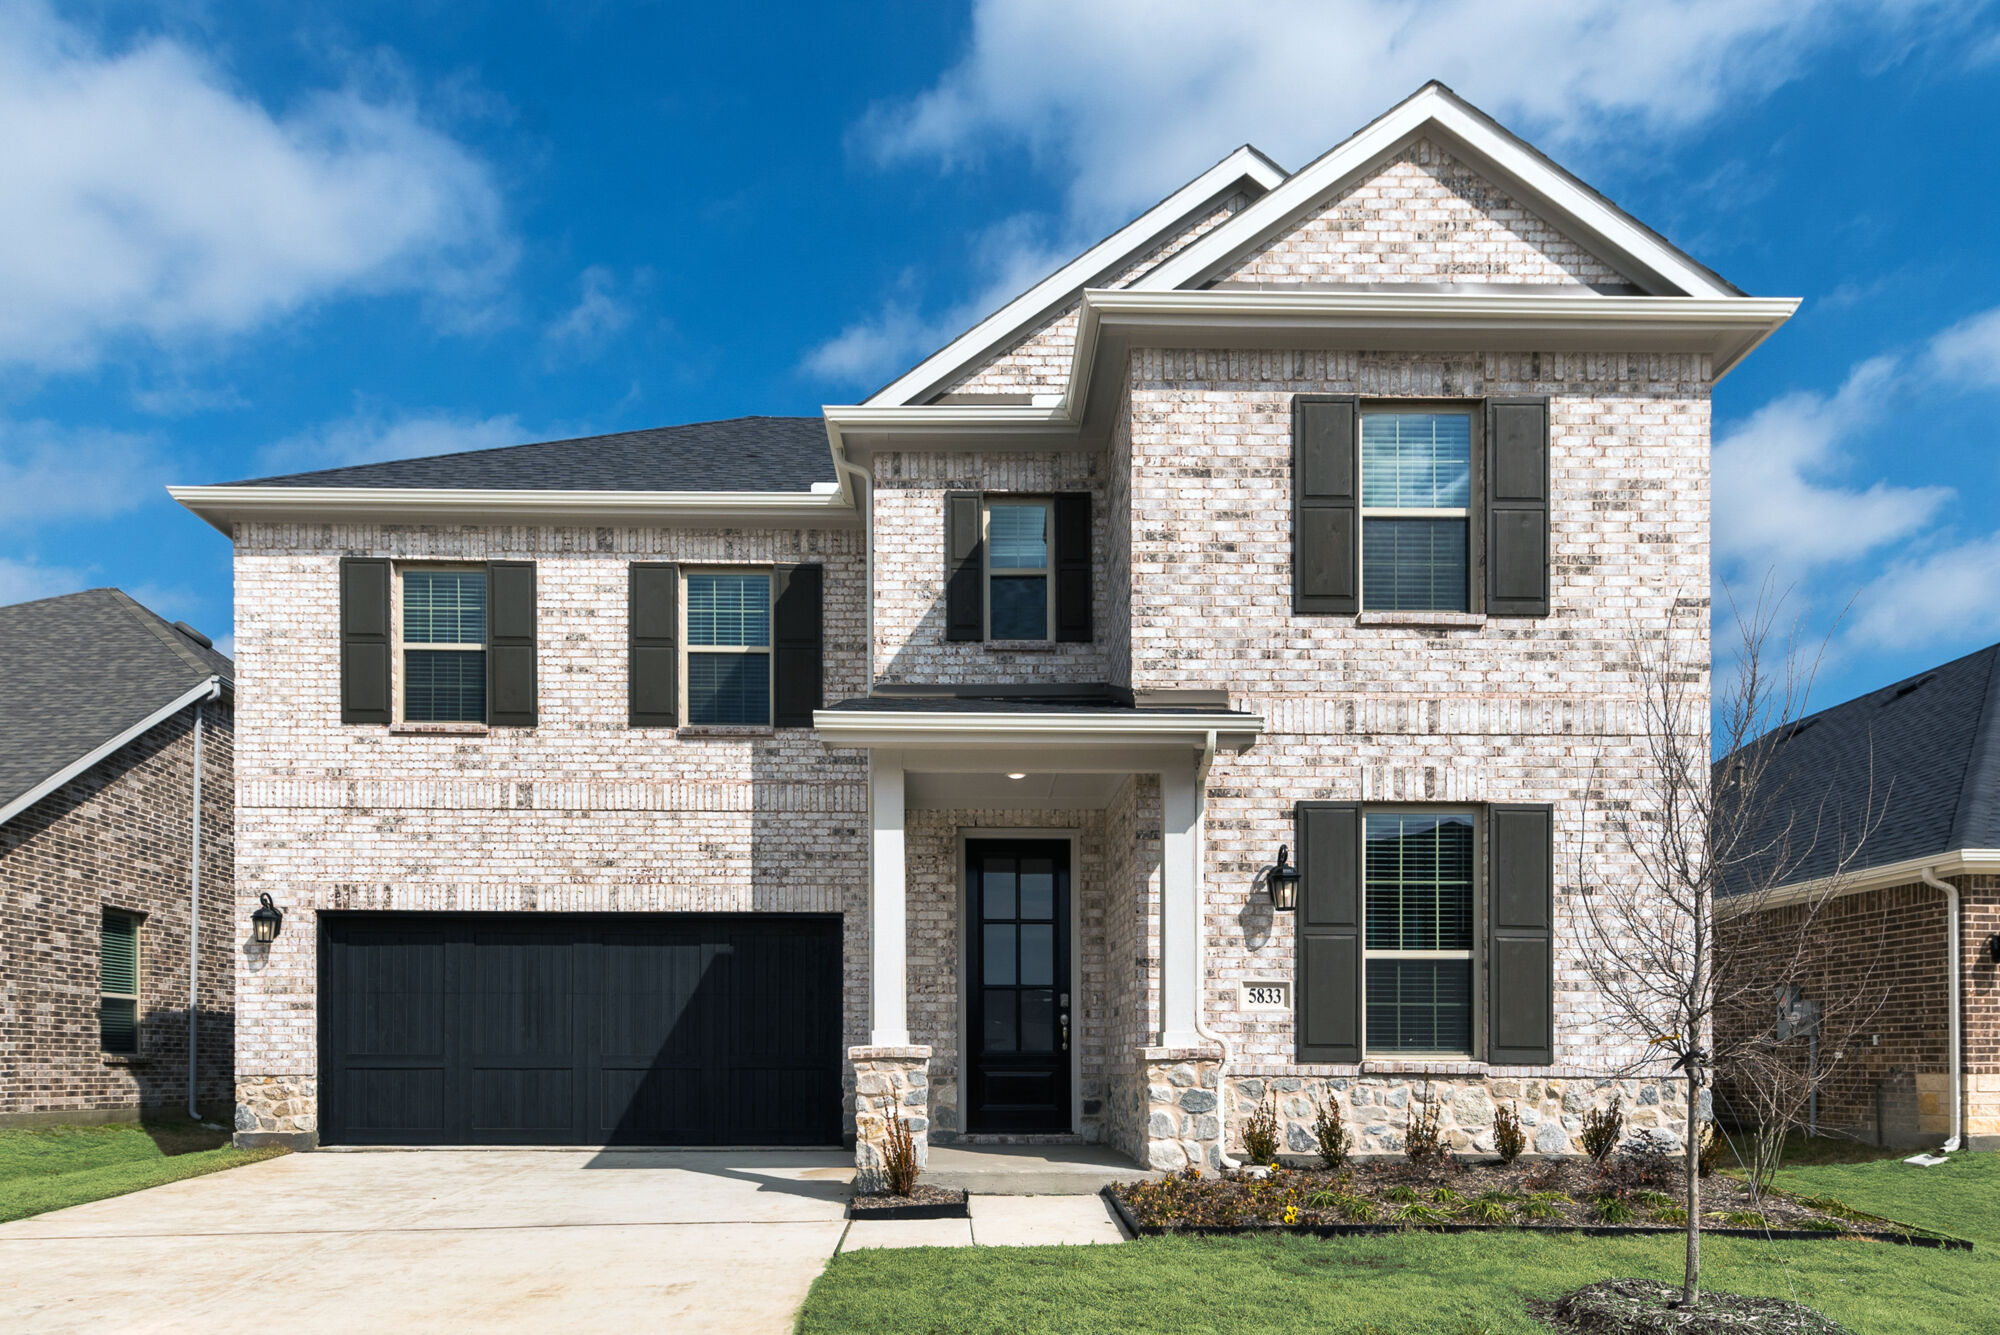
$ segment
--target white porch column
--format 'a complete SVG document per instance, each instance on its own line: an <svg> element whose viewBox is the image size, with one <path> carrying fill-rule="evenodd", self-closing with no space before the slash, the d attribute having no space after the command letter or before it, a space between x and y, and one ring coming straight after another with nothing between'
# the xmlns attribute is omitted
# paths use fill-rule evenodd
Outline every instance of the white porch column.
<svg viewBox="0 0 2000 1335"><path fill-rule="evenodd" d="M1163 829L1161 929L1161 1023L1160 1046L1173 1048L1201 1046L1196 1024L1200 979L1196 888L1199 824L1198 779L1193 763L1161 773Z"/></svg>
<svg viewBox="0 0 2000 1335"><path fill-rule="evenodd" d="M870 750L871 868L870 911L870 1045L877 1047L902 1047L910 1045L907 1011L907 954L905 824L905 783L901 752Z"/></svg>

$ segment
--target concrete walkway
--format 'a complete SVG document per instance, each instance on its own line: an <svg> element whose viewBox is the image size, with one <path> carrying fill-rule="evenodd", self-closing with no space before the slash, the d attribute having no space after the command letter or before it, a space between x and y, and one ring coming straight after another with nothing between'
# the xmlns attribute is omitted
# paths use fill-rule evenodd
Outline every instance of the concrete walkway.
<svg viewBox="0 0 2000 1335"><path fill-rule="evenodd" d="M0 1332L199 1332L280 1326L287 1331L519 1331L701 1328L734 1332L787 1331L813 1280L842 1247L1116 1242L1122 1235L1096 1196L975 1196L971 1221L856 1222L844 1218L853 1169L850 1155L832 1151L429 1151L296 1154L0 1226Z"/></svg>

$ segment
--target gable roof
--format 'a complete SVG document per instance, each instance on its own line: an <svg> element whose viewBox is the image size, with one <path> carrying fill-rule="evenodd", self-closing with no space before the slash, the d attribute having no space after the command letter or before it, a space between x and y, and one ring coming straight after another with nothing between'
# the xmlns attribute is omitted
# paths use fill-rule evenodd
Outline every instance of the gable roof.
<svg viewBox="0 0 2000 1335"><path fill-rule="evenodd" d="M0 822L5 822L81 771L201 695L215 678L233 685L233 663L179 623L170 624L114 587L98 589L0 608Z"/></svg>
<svg viewBox="0 0 2000 1335"><path fill-rule="evenodd" d="M1831 876L1871 819L1878 821L1853 856L1847 874L1973 849L2000 849L2000 645L1994 645L1795 721L1771 738L1779 748L1766 772L1777 796L1753 846L1775 840L1791 821L1791 855L1799 861L1794 882ZM1727 757L1717 767L1722 775L1730 763Z"/></svg>
<svg viewBox="0 0 2000 1335"><path fill-rule="evenodd" d="M1359 181L1397 151L1420 137L1429 137L1652 294L1703 297L1738 297L1746 295L1441 83L1434 80L1311 163L1230 220L1175 254L1132 285L1135 291L1197 288L1268 238L1286 229L1317 203Z"/></svg>
<svg viewBox="0 0 2000 1335"><path fill-rule="evenodd" d="M1077 297L1086 286L1128 265L1164 238L1181 231L1234 193L1259 198L1285 180L1285 172L1255 147L1244 145L1126 225L1067 263L862 402L871 406L921 402L930 394L953 383L986 358L1012 344Z"/></svg>
<svg viewBox="0 0 2000 1335"><path fill-rule="evenodd" d="M823 421L817 417L744 417L383 462L239 481L228 486L588 491L737 492L809 492L815 483L836 482Z"/></svg>

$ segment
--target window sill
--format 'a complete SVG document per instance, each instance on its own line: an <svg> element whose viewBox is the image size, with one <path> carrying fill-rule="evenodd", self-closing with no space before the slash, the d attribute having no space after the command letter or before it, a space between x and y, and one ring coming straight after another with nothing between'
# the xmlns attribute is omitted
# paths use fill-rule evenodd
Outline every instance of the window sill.
<svg viewBox="0 0 2000 1335"><path fill-rule="evenodd" d="M1053 652L1059 647L1058 642L1051 640L989 640L984 643L989 650L1006 652L1039 653Z"/></svg>
<svg viewBox="0 0 2000 1335"><path fill-rule="evenodd" d="M684 725L675 729L675 737L680 738L759 738L776 736L776 728L768 726L715 725Z"/></svg>
<svg viewBox="0 0 2000 1335"><path fill-rule="evenodd" d="M107 1052L101 1052L101 1059L104 1065L111 1066L141 1066L149 1064L151 1059L143 1054L126 1054Z"/></svg>
<svg viewBox="0 0 2000 1335"><path fill-rule="evenodd" d="M1355 624L1359 626L1389 626L1474 629L1484 627L1488 618L1482 613L1468 613L1404 611L1365 611L1357 614Z"/></svg>
<svg viewBox="0 0 2000 1335"><path fill-rule="evenodd" d="M388 733L395 735L486 736L491 730L488 725L480 723L404 722L388 725Z"/></svg>

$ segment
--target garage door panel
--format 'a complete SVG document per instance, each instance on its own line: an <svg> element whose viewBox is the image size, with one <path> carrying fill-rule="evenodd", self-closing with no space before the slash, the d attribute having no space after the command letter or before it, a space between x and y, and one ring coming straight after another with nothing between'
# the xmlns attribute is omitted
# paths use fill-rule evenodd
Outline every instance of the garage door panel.
<svg viewBox="0 0 2000 1335"><path fill-rule="evenodd" d="M323 1137L328 1143L834 1143L841 1135L840 919L731 915L327 915L321 974Z"/></svg>

